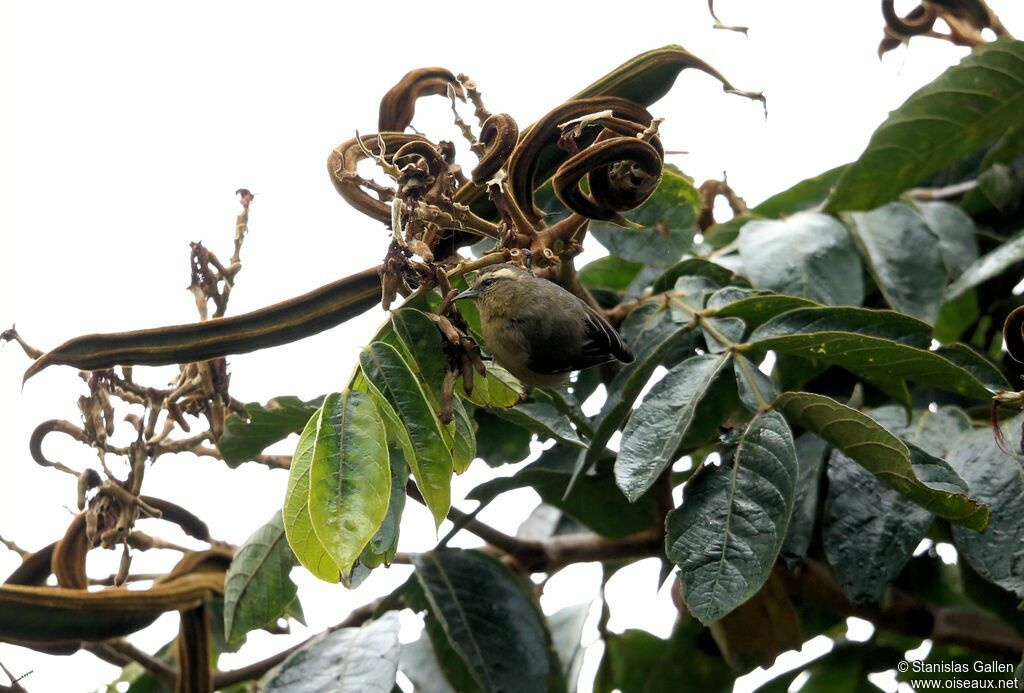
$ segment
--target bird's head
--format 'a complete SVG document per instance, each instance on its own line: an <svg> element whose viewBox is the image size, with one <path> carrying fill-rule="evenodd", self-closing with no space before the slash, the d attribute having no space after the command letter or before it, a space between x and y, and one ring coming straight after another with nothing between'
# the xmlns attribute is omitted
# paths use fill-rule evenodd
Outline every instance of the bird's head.
<svg viewBox="0 0 1024 693"><path fill-rule="evenodd" d="M456 296L455 301L470 299L483 311L488 312L501 306L517 305L522 301L528 299L535 282L540 281L526 270L512 264L501 264L488 267L480 271L467 289Z"/></svg>

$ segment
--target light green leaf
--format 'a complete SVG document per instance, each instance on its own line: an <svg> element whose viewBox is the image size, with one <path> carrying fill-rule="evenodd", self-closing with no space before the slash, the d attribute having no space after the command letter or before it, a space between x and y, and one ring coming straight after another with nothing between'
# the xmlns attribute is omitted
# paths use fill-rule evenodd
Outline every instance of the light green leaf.
<svg viewBox="0 0 1024 693"><path fill-rule="evenodd" d="M364 349L360 356L361 369L367 379L393 408L404 432L402 436L410 442L413 453L406 452L407 460L418 487L434 517L436 525L440 525L450 507L450 484L453 471L453 459L451 451L447 446L440 424L417 378L398 351L384 343L374 342Z"/></svg>
<svg viewBox="0 0 1024 693"><path fill-rule="evenodd" d="M233 558L225 579L224 610L224 630L228 641L237 641L251 630L273 624L286 613L296 596L297 588L288 574L296 563L295 557L287 543L281 511L277 511L269 522L256 531L238 550Z"/></svg>
<svg viewBox="0 0 1024 693"><path fill-rule="evenodd" d="M849 234L842 224L830 215L815 213L799 213L782 220L763 220L751 221L742 227L739 237L739 251L746 274L758 288L767 289L780 293L805 297L820 303L830 305L860 305L864 299L861 261Z"/></svg>
<svg viewBox="0 0 1024 693"><path fill-rule="evenodd" d="M964 271L946 291L946 299L950 300L987 281L998 276L1014 265L1024 260L1024 231L1017 234L992 251L976 260L968 267Z"/></svg>
<svg viewBox="0 0 1024 693"><path fill-rule="evenodd" d="M390 494L391 476L384 425L373 401L364 393L347 390L343 393L327 395L317 430L310 473L309 511L314 531L327 553L340 570L343 577L347 577L359 556L381 525L386 515Z"/></svg>
<svg viewBox="0 0 1024 693"><path fill-rule="evenodd" d="M779 396L774 404L791 422L817 434L893 488L922 507L957 524L976 530L983 530L988 520L989 506L969 497L967 485L947 463L914 446L909 446L865 414L822 395L808 393L788 392Z"/></svg>
<svg viewBox="0 0 1024 693"><path fill-rule="evenodd" d="M718 467L705 465L685 484L683 504L667 518L666 552L669 558L679 566L683 597L690 612L706 625L717 621L756 593L768 578L783 543L793 509L798 470L793 438L785 419L776 411L755 416L741 436L733 460Z"/></svg>
<svg viewBox="0 0 1024 693"><path fill-rule="evenodd" d="M1019 122L1024 103L1024 42L1004 39L975 48L959 64L948 69L938 78L911 95L875 132L862 155L842 174L828 202L829 212L871 209L892 199L908 188L927 179L930 175L991 143Z"/></svg>
<svg viewBox="0 0 1024 693"><path fill-rule="evenodd" d="M460 398L456 397L453 400L454 427L453 454L453 468L455 472L460 474L466 471L476 456L477 445L474 421L467 411Z"/></svg>
<svg viewBox="0 0 1024 693"><path fill-rule="evenodd" d="M699 405L730 362L731 356L727 353L720 355L705 354L687 359L670 370L651 390L629 420L623 432L619 454L615 464L616 483L630 501L635 501L651 486L665 468L675 460L676 452L695 417Z"/></svg>
<svg viewBox="0 0 1024 693"><path fill-rule="evenodd" d="M315 576L328 582L337 583L340 577L338 567L333 561L314 531L309 509L310 472L315 445L322 415L322 408L308 422L300 437L292 459L282 516L288 542L299 562Z"/></svg>

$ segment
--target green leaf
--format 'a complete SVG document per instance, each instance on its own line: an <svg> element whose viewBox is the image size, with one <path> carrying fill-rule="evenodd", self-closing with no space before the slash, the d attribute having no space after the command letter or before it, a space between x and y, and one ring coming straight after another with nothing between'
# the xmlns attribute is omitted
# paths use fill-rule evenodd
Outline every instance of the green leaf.
<svg viewBox="0 0 1024 693"><path fill-rule="evenodd" d="M592 221L589 228L590 232L612 255L628 261L661 267L666 267L676 261L692 246L700 203L700 197L691 179L673 166L665 166L662 179L656 192L640 207L624 214L625 218L643 227L638 229L627 229L608 222Z"/></svg>
<svg viewBox="0 0 1024 693"><path fill-rule="evenodd" d="M605 289L620 293L626 291L632 282L643 268L643 264L629 261L613 256L606 256L589 263L578 270L578 277L582 284L589 289Z"/></svg>
<svg viewBox="0 0 1024 693"><path fill-rule="evenodd" d="M587 448L587 444L580 438L576 431L572 428L568 419L555 409L553 405L541 402L525 402L510 408L494 410L498 416L523 428L538 434L543 439L553 439L566 445L581 448Z"/></svg>
<svg viewBox="0 0 1024 693"><path fill-rule="evenodd" d="M421 311L409 307L392 312L390 317L397 343L391 343L388 339L382 340L396 348L403 356L406 362L419 377L425 393L427 394L436 413L441 412L443 377L448 367L447 360L442 349L442 337L436 325Z"/></svg>
<svg viewBox="0 0 1024 693"><path fill-rule="evenodd" d="M978 257L975 223L960 207L944 202L922 202L916 204L917 210L933 234L938 238L940 254L949 280L956 280Z"/></svg>
<svg viewBox="0 0 1024 693"><path fill-rule="evenodd" d="M936 349L935 353L958 366L969 373L979 382L993 392L1001 390L1011 390L1010 384L1000 370L983 356L975 351L971 347L961 344L944 345Z"/></svg>
<svg viewBox="0 0 1024 693"><path fill-rule="evenodd" d="M822 530L825 553L836 577L851 602L858 605L879 602L886 587L897 576L927 532L933 520L932 514L886 485L866 469L838 451L833 451L828 464L829 489L825 505Z"/></svg>
<svg viewBox="0 0 1024 693"><path fill-rule="evenodd" d="M309 508L310 473L322 412L322 408L308 422L300 437L292 459L282 515L287 540L299 562L315 576L328 582L337 583L340 577L338 567L331 558L314 530Z"/></svg>
<svg viewBox="0 0 1024 693"><path fill-rule="evenodd" d="M964 271L946 291L947 300L955 298L969 290L982 284L998 276L1014 265L1024 260L1024 231L1009 239L992 251L976 260L968 267Z"/></svg>
<svg viewBox="0 0 1024 693"><path fill-rule="evenodd" d="M512 425L483 409L477 409L473 414L478 427L477 436L477 454L488 466L493 467L520 462L530 455L531 432L518 426Z"/></svg>
<svg viewBox="0 0 1024 693"><path fill-rule="evenodd" d="M776 387L770 378L759 370L757 365L741 354L735 352L733 359L738 393L740 400L749 411L756 413L767 409L778 394Z"/></svg>
<svg viewBox="0 0 1024 693"><path fill-rule="evenodd" d="M251 630L272 624L286 614L289 606L296 596L297 588L288 574L296 563L295 557L286 541L282 513L278 510L269 522L256 531L238 550L233 558L225 580L224 611L224 630L229 641L237 641Z"/></svg>
<svg viewBox="0 0 1024 693"><path fill-rule="evenodd" d="M790 215L817 207L828 197L834 186L849 165L845 164L824 172L816 176L801 181L784 191L770 197L754 207L751 211L760 216L768 218L776 218L786 215Z"/></svg>
<svg viewBox="0 0 1024 693"><path fill-rule="evenodd" d="M799 470L794 503L794 509L781 552L782 557L790 568L799 565L807 555L813 535L817 516L820 481L827 445L823 439L812 433L803 433L794 440Z"/></svg>
<svg viewBox="0 0 1024 693"><path fill-rule="evenodd" d="M438 526L445 517L450 506L450 484L453 471L453 459L451 451L447 446L440 424L417 378L398 351L384 343L374 341L360 353L361 368L366 377L393 408L404 432L414 451L411 455L407 452L407 460L420 491Z"/></svg>
<svg viewBox="0 0 1024 693"><path fill-rule="evenodd" d="M749 286L749 281L744 277L723 266L703 258L691 257L674 264L662 273L654 282L652 286L653 293L660 293L673 289L679 278L686 276L704 277L720 287L734 285Z"/></svg>
<svg viewBox="0 0 1024 693"><path fill-rule="evenodd" d="M906 316L891 312L849 308L797 309L779 316L757 328L749 337L749 345L758 351L767 350L842 367L889 392L888 388L905 380L916 382L975 398L989 399L993 392L969 370L934 351L912 345L927 339L928 327Z"/></svg>
<svg viewBox="0 0 1024 693"><path fill-rule="evenodd" d="M345 628L326 632L292 654L276 669L271 672L262 690L266 693L322 693L327 690L342 693L390 693L395 684L401 648L399 640L399 613L391 611L359 628Z"/></svg>
<svg viewBox="0 0 1024 693"><path fill-rule="evenodd" d="M1008 447L1015 451L1012 457L999 449L991 428L979 428L963 434L953 444L949 454L949 464L966 479L974 494L991 505L991 517L987 527L980 533L953 527L953 535L957 549L975 571L985 579L1013 593L1019 598L1024 598L1024 571L1021 566L1021 537L1024 533L1024 481L1022 460L1018 451L1021 433L1021 417L1000 423Z"/></svg>
<svg viewBox="0 0 1024 693"><path fill-rule="evenodd" d="M626 342L632 347L636 357L634 362L623 367L606 388L607 397L601 411L595 419L589 449L581 452L575 472L576 477L586 469L593 465L602 454L608 442L630 414L633 404L657 367L665 361L673 351L685 353L691 351L695 343L689 325L679 325L673 321L671 311L664 305L646 304L629 313L622 326L621 333Z"/></svg>
<svg viewBox="0 0 1024 693"><path fill-rule="evenodd" d="M706 354L690 358L671 369L662 380L656 383L629 420L623 432L619 454L615 464L616 483L630 501L634 501L647 491L666 467L676 460L676 452L696 415L700 404L729 364L732 355L726 353L721 355Z"/></svg>
<svg viewBox="0 0 1024 693"><path fill-rule="evenodd" d="M391 476L384 425L373 401L364 393L347 390L343 393L327 395L317 431L309 477L310 481L309 511L314 531L328 554L340 570L342 576L347 578L360 554L380 527L386 515L391 489Z"/></svg>
<svg viewBox="0 0 1024 693"><path fill-rule="evenodd" d="M822 395L790 392L779 396L773 405L785 415L789 421L819 435L897 491L924 508L959 525L977 530L983 529L988 521L989 507L969 497L967 485L948 464L915 446L909 446L865 414Z"/></svg>
<svg viewBox="0 0 1024 693"><path fill-rule="evenodd" d="M650 495L643 496L634 503L628 502L616 485L613 473L615 454L606 449L598 457L591 473L580 477L569 494L563 498L573 474L577 455L577 449L559 445L555 445L511 477L499 477L478 485L467 495L471 499L486 503L501 493L519 488L532 487L544 502L556 507L571 519L603 536L618 538L649 529L658 522L655 509L655 499Z"/></svg>
<svg viewBox="0 0 1024 693"><path fill-rule="evenodd" d="M522 384L506 370L493 362L489 362L486 366L486 376L482 378L476 373L474 379L474 388L472 393L466 393L463 378L459 376L457 391L475 405L487 408L499 408L512 406L521 400L524 390Z"/></svg>
<svg viewBox="0 0 1024 693"><path fill-rule="evenodd" d="M842 174L828 202L828 212L870 209L890 200L908 188L927 179L932 174L990 143L1019 122L1019 115L1024 108L1024 41L1000 40L976 48L957 65L948 69L939 77L913 94L876 130L862 155Z"/></svg>
<svg viewBox="0 0 1024 693"><path fill-rule="evenodd" d="M819 307L819 304L804 298L775 294L760 294L741 298L721 307L715 306L714 315L718 317L735 317L743 320L748 328L755 328L780 314L799 308L808 308ZM708 307L716 299L713 295Z"/></svg>
<svg viewBox="0 0 1024 693"><path fill-rule="evenodd" d="M235 467L244 462L251 460L272 444L284 439L290 434L301 432L309 420L322 404L322 397L306 402L292 396L282 396L269 400L265 406L258 403L247 403L245 408L249 416L249 422L233 414L226 419L223 433L217 443L225 462L231 467Z"/></svg>
<svg viewBox="0 0 1024 693"><path fill-rule="evenodd" d="M931 323L936 320L948 280L947 273L937 237L920 214L908 205L898 201L868 212L851 213L848 217L850 229L863 252L871 274L889 305L895 310L909 314Z"/></svg>
<svg viewBox="0 0 1024 693"><path fill-rule="evenodd" d="M717 621L756 593L768 578L782 545L793 509L798 470L793 437L785 420L777 411L755 416L742 435L732 461L719 467L705 465L685 484L683 504L667 518L666 553L679 567L683 597L690 611L705 625Z"/></svg>
<svg viewBox="0 0 1024 693"><path fill-rule="evenodd" d="M446 549L413 555L415 575L427 601L429 620L434 620L441 626L446 645L456 651L482 691L531 692L548 690L551 665L548 647L549 637L536 609L515 579L502 564L495 559L476 551Z"/></svg>
<svg viewBox="0 0 1024 693"><path fill-rule="evenodd" d="M360 557L360 561L370 569L383 564L390 564L396 554L400 531L400 525L406 501L405 491L408 474L408 467L404 453L400 445L389 441L388 446L389 462L391 478L390 496L385 517L380 527L371 539Z"/></svg>
<svg viewBox="0 0 1024 693"><path fill-rule="evenodd" d="M475 426L472 418L467 411L460 398L456 397L453 400L454 427L453 456L453 468L456 473L463 473L469 467L476 455L476 449L477 443L475 433Z"/></svg>
<svg viewBox="0 0 1024 693"><path fill-rule="evenodd" d="M739 237L739 251L745 272L755 286L785 294L800 296L828 305L860 305L864 299L861 261L849 234L841 223L829 215L805 212L777 221L769 220L751 221L742 227Z"/></svg>

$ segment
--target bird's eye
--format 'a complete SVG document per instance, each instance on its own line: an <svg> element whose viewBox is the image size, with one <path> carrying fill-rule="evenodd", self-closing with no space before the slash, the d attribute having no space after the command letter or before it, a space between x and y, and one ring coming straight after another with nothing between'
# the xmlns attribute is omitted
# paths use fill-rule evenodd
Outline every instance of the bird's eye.
<svg viewBox="0 0 1024 693"><path fill-rule="evenodd" d="M491 286L495 283L495 279L491 278L488 278L484 280L482 284L484 288L487 288Z"/></svg>

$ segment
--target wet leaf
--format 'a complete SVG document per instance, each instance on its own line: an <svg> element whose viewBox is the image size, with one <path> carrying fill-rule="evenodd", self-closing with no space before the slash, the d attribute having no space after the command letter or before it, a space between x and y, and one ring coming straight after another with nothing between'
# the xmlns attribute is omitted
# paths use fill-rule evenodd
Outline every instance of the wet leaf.
<svg viewBox="0 0 1024 693"><path fill-rule="evenodd" d="M961 295L972 288L976 287L998 276L1014 265L1024 260L1024 232L1020 232L987 254L974 261L948 288L945 296L949 300Z"/></svg>
<svg viewBox="0 0 1024 693"><path fill-rule="evenodd" d="M686 483L682 505L670 514L667 520L666 552L669 558L679 566L683 597L690 611L705 625L717 621L755 594L766 581L782 545L793 508L798 470L792 434L784 418L777 411L755 416L741 436L733 460L720 466L705 466Z"/></svg>
<svg viewBox="0 0 1024 693"><path fill-rule="evenodd" d="M360 392L346 391L340 394L330 394L325 401L316 434L309 477L309 514L315 534L343 577L347 577L359 556L381 525L386 514L390 496L391 475L384 426L376 407L370 397Z"/></svg>

